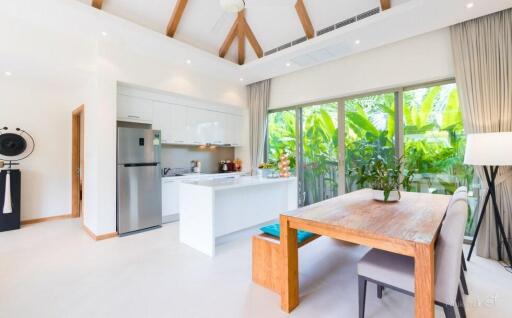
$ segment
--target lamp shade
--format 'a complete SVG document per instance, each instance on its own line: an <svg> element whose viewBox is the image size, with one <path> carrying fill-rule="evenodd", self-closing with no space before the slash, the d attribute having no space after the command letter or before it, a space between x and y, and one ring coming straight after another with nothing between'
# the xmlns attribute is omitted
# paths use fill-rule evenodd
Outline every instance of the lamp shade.
<svg viewBox="0 0 512 318"><path fill-rule="evenodd" d="M465 154L464 163L468 165L481 166L512 166L512 132L500 132L498 133L486 133L468 134Z"/></svg>

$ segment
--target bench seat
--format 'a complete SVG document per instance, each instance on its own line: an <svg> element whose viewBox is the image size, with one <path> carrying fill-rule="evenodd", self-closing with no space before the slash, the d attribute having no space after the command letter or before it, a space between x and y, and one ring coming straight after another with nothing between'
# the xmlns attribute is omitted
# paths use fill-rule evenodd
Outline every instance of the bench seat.
<svg viewBox="0 0 512 318"><path fill-rule="evenodd" d="M281 250L279 238L265 234L260 234L252 237L252 278L253 282L277 293L281 292L280 263L281 258L280 256ZM311 242L321 236L315 234L298 244L299 248Z"/></svg>

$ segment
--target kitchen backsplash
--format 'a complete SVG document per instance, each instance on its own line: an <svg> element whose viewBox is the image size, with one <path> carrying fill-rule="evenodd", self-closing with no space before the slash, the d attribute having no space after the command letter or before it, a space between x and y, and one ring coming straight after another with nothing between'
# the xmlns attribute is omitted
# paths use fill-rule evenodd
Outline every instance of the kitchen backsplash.
<svg viewBox="0 0 512 318"><path fill-rule="evenodd" d="M201 149L196 146L163 145L161 153L161 164L162 168L190 168L194 165L190 161L197 160L201 161L201 172L206 173L210 173L217 172L219 167L219 162L225 160L234 160L234 148L228 148L220 147L213 149Z"/></svg>

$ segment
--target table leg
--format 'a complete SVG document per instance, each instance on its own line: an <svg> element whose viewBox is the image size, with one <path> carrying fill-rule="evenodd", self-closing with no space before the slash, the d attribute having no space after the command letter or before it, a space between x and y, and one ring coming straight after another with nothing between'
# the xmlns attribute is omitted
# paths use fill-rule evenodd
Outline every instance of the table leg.
<svg viewBox="0 0 512 318"><path fill-rule="evenodd" d="M280 215L280 234L281 256L282 263L281 266L282 271L281 280L281 307L283 311L290 312L299 305L299 289L298 266L298 255L297 230L289 227L287 216Z"/></svg>
<svg viewBox="0 0 512 318"><path fill-rule="evenodd" d="M424 244L416 244L415 253L415 318L434 318L435 285L435 278L434 273L435 269L434 254L434 244L430 245Z"/></svg>

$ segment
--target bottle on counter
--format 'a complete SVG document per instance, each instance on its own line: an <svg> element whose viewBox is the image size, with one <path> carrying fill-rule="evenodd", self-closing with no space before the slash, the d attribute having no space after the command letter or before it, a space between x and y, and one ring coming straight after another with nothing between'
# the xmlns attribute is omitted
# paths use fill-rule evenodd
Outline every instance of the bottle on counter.
<svg viewBox="0 0 512 318"><path fill-rule="evenodd" d="M193 170L194 173L201 173L201 162L199 160L195 160L194 162L193 160L194 165Z"/></svg>

